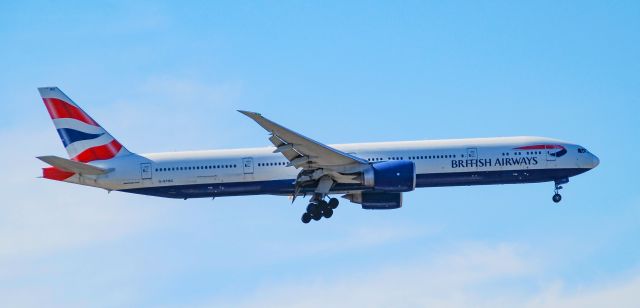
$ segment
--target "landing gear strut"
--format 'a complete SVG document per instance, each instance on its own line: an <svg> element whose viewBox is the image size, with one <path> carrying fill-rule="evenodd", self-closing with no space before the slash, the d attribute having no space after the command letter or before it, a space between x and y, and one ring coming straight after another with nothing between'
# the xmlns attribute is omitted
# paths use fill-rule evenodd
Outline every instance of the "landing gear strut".
<svg viewBox="0 0 640 308"><path fill-rule="evenodd" d="M563 187L560 185L568 183L570 181L567 179L559 179L561 180L556 180L554 181L555 187L554 194L552 198L552 199L554 203L558 203L562 200L562 196L559 193L559 189L560 191Z"/></svg>
<svg viewBox="0 0 640 308"><path fill-rule="evenodd" d="M324 217L325 218L329 218L333 216L334 210L338 206L339 202L336 198L331 198L328 202L323 200L322 198L316 198L314 197L308 205L305 213L301 216L301 221L306 224L313 220L317 221Z"/></svg>

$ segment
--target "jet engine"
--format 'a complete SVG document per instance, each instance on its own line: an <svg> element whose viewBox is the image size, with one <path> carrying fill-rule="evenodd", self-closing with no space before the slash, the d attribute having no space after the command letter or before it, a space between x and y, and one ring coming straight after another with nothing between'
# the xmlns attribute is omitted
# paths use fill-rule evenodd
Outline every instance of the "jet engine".
<svg viewBox="0 0 640 308"><path fill-rule="evenodd" d="M375 210L394 209L400 208L402 205L402 193L374 192L370 192L365 191L361 192L348 194L342 197L349 200L354 203L361 204L363 209Z"/></svg>
<svg viewBox="0 0 640 308"><path fill-rule="evenodd" d="M363 185L379 192L407 192L415 189L416 181L416 175L415 164L410 161L386 161L372 164L370 167L363 172L362 179Z"/></svg>

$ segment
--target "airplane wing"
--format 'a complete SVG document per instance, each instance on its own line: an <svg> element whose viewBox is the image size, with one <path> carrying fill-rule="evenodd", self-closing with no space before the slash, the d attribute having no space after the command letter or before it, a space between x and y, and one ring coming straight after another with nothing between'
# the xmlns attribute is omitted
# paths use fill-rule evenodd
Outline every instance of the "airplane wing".
<svg viewBox="0 0 640 308"><path fill-rule="evenodd" d="M367 165L368 161L333 148L309 138L282 126L264 117L258 113L238 110L243 114L251 118L271 134L270 140L276 147L275 153L280 152L288 159L291 165L297 168L310 169L314 169L323 168L333 170L342 169L342 167L353 165Z"/></svg>
<svg viewBox="0 0 640 308"><path fill-rule="evenodd" d="M273 153L282 153L289 162L290 167L302 168L296 179L292 203L300 193L302 186L310 185L315 187L315 193L320 196L325 196L330 192L335 183L361 183L361 178L353 173L366 169L369 164L367 160L348 154L304 136L280 125L264 117L258 113L238 110L243 114L251 118L271 134L270 140L276 147Z"/></svg>
<svg viewBox="0 0 640 308"><path fill-rule="evenodd" d="M98 175L105 174L111 171L110 169L105 169L94 166L88 164L75 161L55 156L41 156L37 158L44 162L48 164L64 171L82 174L89 175Z"/></svg>

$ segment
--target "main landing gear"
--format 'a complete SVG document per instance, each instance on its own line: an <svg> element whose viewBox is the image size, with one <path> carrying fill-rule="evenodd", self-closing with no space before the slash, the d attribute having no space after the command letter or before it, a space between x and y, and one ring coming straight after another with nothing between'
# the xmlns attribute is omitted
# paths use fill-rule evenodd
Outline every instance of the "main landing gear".
<svg viewBox="0 0 640 308"><path fill-rule="evenodd" d="M558 203L562 200L562 196L559 194L559 190L560 190L564 187L560 186L569 182L568 178L564 178L566 179L555 180L554 182L555 186L554 194L552 198L552 199L554 203Z"/></svg>
<svg viewBox="0 0 640 308"><path fill-rule="evenodd" d="M322 218L328 218L332 217L334 210L338 207L339 201L335 198L331 198L328 202L321 199L312 199L307 207L306 212L302 215L301 219L303 223L308 224L312 219L318 221Z"/></svg>

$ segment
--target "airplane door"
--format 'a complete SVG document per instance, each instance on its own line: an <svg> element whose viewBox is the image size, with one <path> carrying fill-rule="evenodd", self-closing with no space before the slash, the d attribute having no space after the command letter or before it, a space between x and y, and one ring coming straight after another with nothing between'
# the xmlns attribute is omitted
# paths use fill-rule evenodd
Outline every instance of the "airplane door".
<svg viewBox="0 0 640 308"><path fill-rule="evenodd" d="M142 163L140 164L141 170L141 179L144 180L150 180L152 177L152 171L151 164L149 163Z"/></svg>
<svg viewBox="0 0 640 308"><path fill-rule="evenodd" d="M556 149L552 149L550 146L546 146L545 157L546 155L546 167L549 168L553 168L557 167L557 163L556 159L557 159L555 155L552 155Z"/></svg>
<svg viewBox="0 0 640 308"><path fill-rule="evenodd" d="M243 163L243 168L244 174L253 174L254 172L253 160L251 157L247 157L242 159Z"/></svg>
<svg viewBox="0 0 640 308"><path fill-rule="evenodd" d="M554 161L556 160L556 156L555 155L551 155L553 150L555 149L551 149L548 145L546 148L546 157L547 161Z"/></svg>
<svg viewBox="0 0 640 308"><path fill-rule="evenodd" d="M467 167L467 169L473 170L477 170L477 161L478 157L477 148L467 148L467 159L470 160L476 160L476 164L472 165L471 167Z"/></svg>
<svg viewBox="0 0 640 308"><path fill-rule="evenodd" d="M469 159L477 159L477 148L468 148L467 151L467 155Z"/></svg>

